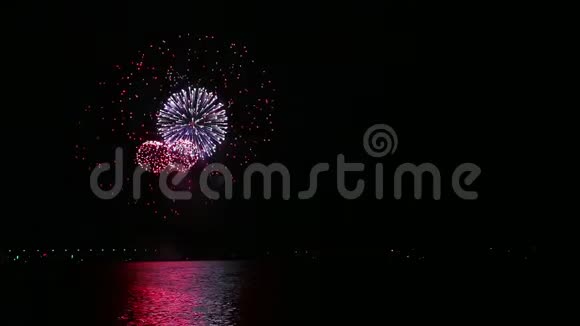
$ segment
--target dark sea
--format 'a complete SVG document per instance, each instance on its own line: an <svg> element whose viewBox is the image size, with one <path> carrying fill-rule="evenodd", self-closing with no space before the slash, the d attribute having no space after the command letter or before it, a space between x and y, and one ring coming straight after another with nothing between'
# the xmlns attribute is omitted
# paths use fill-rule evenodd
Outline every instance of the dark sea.
<svg viewBox="0 0 580 326"><path fill-rule="evenodd" d="M197 325L201 326L220 325L251 325L314 324L318 316L319 295L317 266L313 263L287 265L282 263L261 263L238 261L196 261L192 262L141 262L99 265L37 266L14 266L2 269L2 317L11 325L27 324L40 322L58 325Z"/></svg>
<svg viewBox="0 0 580 326"><path fill-rule="evenodd" d="M383 263L376 259L339 259L323 264L319 261L199 261L177 262L142 262L107 264L0 266L0 325L193 325L197 326L356 325L375 325L408 323L412 322L485 320L535 318L542 286L535 269L528 266L446 264L437 266L405 266Z"/></svg>

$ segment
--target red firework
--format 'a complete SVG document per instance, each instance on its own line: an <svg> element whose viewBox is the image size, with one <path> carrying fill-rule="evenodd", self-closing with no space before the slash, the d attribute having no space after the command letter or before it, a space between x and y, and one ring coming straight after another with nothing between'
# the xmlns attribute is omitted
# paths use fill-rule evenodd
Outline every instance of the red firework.
<svg viewBox="0 0 580 326"><path fill-rule="evenodd" d="M168 167L171 161L171 157L169 153L168 148L163 143L156 141L148 141L140 145L138 149L136 160L139 165L145 170L156 174L160 173Z"/></svg>
<svg viewBox="0 0 580 326"><path fill-rule="evenodd" d="M190 168L194 166L198 160L198 151L195 145L191 141L185 140L180 140L168 146L168 152L170 157L170 161L169 166L170 170L174 170L182 172L187 172Z"/></svg>

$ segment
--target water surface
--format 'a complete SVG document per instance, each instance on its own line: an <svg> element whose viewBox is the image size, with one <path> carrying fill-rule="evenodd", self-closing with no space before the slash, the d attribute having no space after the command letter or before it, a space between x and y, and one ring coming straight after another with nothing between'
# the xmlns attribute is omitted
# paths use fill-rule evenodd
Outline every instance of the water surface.
<svg viewBox="0 0 580 326"><path fill-rule="evenodd" d="M202 326L219 325L246 326L301 325L313 323L318 307L318 282L315 270L311 265L297 267L294 263L288 266L278 263L261 263L234 261L200 261L196 262L150 262L107 265L33 266L14 266L1 270L2 300L8 303L4 317L8 321L17 320L22 324L39 321L61 325L189 325Z"/></svg>

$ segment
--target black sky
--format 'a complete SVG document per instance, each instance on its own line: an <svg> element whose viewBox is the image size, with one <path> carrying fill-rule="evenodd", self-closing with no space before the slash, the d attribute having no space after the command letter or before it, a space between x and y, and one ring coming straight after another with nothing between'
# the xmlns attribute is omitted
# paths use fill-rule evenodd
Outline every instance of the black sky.
<svg viewBox="0 0 580 326"><path fill-rule="evenodd" d="M15 29L6 44L5 69L10 72L8 92L4 95L5 171L4 211L1 223L2 244L6 246L50 246L135 244L144 246L172 243L182 246L268 248L272 247L371 248L392 245L428 248L435 247L467 248L499 243L534 243L536 238L536 219L522 209L531 197L521 190L520 155L527 155L530 143L513 127L525 120L510 89L518 86L514 79L522 76L509 67L509 43L502 32L476 30L469 32L459 27L437 32L422 28L412 1L400 5L359 3L328 6L315 3L284 5L273 3L263 5L232 4L216 1L184 5L127 3L104 6L98 3L47 8L45 13L26 14L27 28ZM366 129L377 122L392 125L399 135L399 150L386 167L387 176L395 164L432 162L440 168L443 179L443 200L393 200L388 189L384 201L377 201L368 193L358 201L343 201L336 192L335 177L330 174L322 180L320 195L310 201L255 200L218 203L198 216L165 223L121 204L100 202L90 193L88 175L81 172L72 158L72 147L76 142L73 120L93 94L95 81L115 63L122 62L150 39L180 32L212 32L219 36L240 39L256 52L256 60L270 67L280 91L274 143L262 152L263 162L283 162L293 171L293 193L306 187L310 167L319 162L335 163L337 154L343 153L351 161L360 160L371 166L377 161L365 155L361 139ZM477 163L484 171L474 187L481 193L475 202L460 201L451 192L450 177L454 167L465 162Z"/></svg>

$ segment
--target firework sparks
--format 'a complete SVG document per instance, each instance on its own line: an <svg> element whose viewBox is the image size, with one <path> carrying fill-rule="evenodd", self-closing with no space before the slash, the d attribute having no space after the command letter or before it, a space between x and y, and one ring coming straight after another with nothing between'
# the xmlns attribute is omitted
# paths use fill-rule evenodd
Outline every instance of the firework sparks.
<svg viewBox="0 0 580 326"><path fill-rule="evenodd" d="M75 125L81 141L74 148L74 156L81 166L90 172L96 164L107 160L111 155L110 151L111 145L122 147L131 160L141 166L152 166L150 172L157 173L165 169L185 171L189 169L202 168L213 161L224 162L235 176L259 157L262 145L272 142L272 136L275 131L273 116L277 105L276 96L277 91L270 72L253 58L250 49L242 42L222 39L212 35L181 34L169 36L163 40L152 41L138 50L126 61L112 66L112 71L104 71L96 85L96 98L80 112ZM156 216L179 215L177 203L164 200L154 176L144 176L143 197L138 201L133 200L127 192L123 192L128 204L156 208L151 210ZM180 115L163 119L160 111L172 102L182 107L169 108ZM194 178L187 178L179 189L194 189ZM125 189L132 187L133 179L128 176L123 180ZM146 142L149 140L162 140L163 142ZM200 102L193 102L197 95Z"/></svg>

